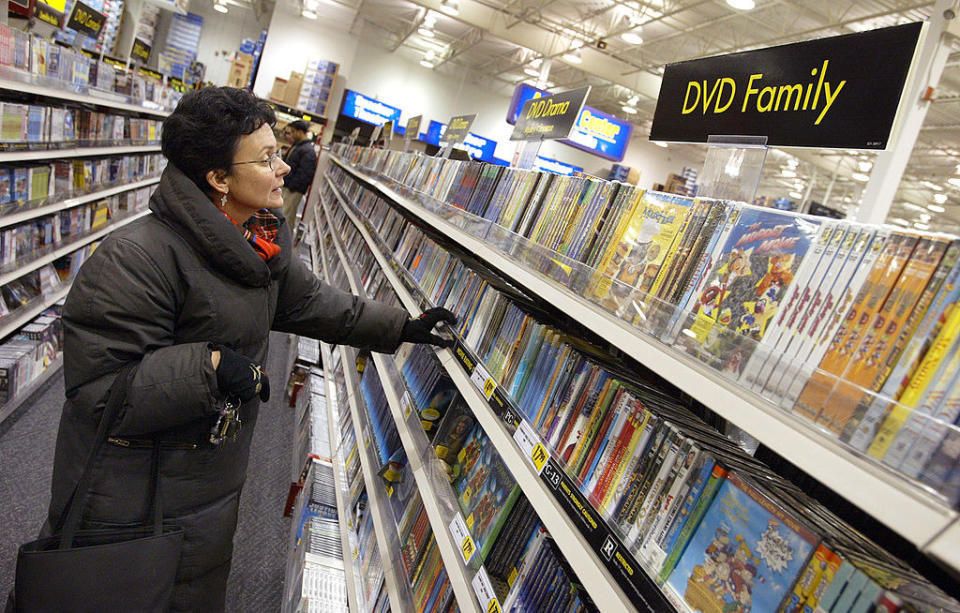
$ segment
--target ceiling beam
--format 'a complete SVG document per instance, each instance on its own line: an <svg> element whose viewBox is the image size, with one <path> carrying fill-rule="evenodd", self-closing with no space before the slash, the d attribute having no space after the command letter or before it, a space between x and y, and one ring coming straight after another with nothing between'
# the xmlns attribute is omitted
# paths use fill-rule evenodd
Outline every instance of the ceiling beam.
<svg viewBox="0 0 960 613"><path fill-rule="evenodd" d="M630 89L648 98L656 99L659 94L661 78L644 72L625 73L636 70L631 64L615 59L590 47L581 48L582 63L576 64L563 60L560 56L569 50L573 42L570 38L555 34L535 25L520 22L509 29L504 23L500 11L471 0L460 0L460 15L451 18L467 25L485 30L495 37L532 50L542 56L554 58L558 61L595 75L606 80ZM441 13L441 0L411 0L413 4Z"/></svg>

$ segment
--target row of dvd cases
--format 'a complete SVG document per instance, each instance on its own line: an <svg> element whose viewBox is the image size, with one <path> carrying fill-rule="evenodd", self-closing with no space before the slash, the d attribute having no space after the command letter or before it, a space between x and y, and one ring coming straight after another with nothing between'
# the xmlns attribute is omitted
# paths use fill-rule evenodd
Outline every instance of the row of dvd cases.
<svg viewBox="0 0 960 613"><path fill-rule="evenodd" d="M550 437L531 421L510 390L489 372L501 370L479 358L465 332L452 350L436 349L436 356L503 459L569 565L599 610L685 610L697 601L693 582L686 582L687 593L667 576L649 575L648 561L608 519L612 516L596 497L585 496L581 483L571 478L569 456L552 445ZM364 204L354 182L390 206L442 244L459 246L475 268L488 272L487 279L498 279L502 292L533 295L566 311L570 317L596 328L632 356L644 356L658 374L724 416L746 404L742 394L718 378L627 331L606 314L560 288L556 282L471 235L469 221L459 224L458 211L430 210L392 188L385 180L334 157L331 172L315 186L321 193L318 227L332 221L333 233L327 240L341 256L355 281L349 288L356 293L381 298L386 294L372 279L352 236L363 236L360 250L369 251L383 277L412 315L431 305L424 279L409 273L398 254L404 250L394 239L388 246L385 240L397 218ZM862 491L839 490L889 523L908 540L916 542L905 519L890 519L891 509L873 508L879 498L901 509L925 510L945 527L955 519L954 510L912 491L811 436L757 407L748 424L764 443L781 434L786 442L788 460L793 446L817 442L820 456L799 465L829 484L856 479ZM749 587L739 597L751 599L754 610L774 610L788 601L764 594L764 589ZM846 610L858 596L865 603L869 590L847 589L847 601L830 610ZM722 582L702 581L704 603L717 596L713 589ZM421 249L410 262L435 257ZM706 558L698 566L702 575L709 563ZM949 547L942 545L941 551L949 557ZM812 546L809 552L811 564L815 557ZM501 601L510 607L510 595ZM734 597L739 590L730 582ZM848 472L836 476L838 467Z"/></svg>
<svg viewBox="0 0 960 613"><path fill-rule="evenodd" d="M66 297L77 269L92 246L115 230L148 214L146 203L150 190L158 182L162 164L155 160L161 149L157 142L142 142L112 146L77 146L70 148L28 148L17 142L0 142L0 187L7 191L0 195L0 240L3 244L4 265L0 268L0 347L26 341L24 329ZM169 112L154 105L119 101L115 96L102 96L80 91L66 83L52 81L43 84L25 83L6 73L0 77L0 103L48 109L82 109L115 114L127 120L160 120ZM45 340L43 350L32 352L35 358L5 360L0 367L4 391L0 412L0 422L12 414L58 370L62 362L57 341ZM63 172L56 176L54 170L67 170L67 181L62 182Z"/></svg>

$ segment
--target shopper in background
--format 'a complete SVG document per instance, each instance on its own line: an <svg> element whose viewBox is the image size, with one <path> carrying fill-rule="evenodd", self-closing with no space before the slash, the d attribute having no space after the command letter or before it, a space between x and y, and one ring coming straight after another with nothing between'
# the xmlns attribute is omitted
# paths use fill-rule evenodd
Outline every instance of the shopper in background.
<svg viewBox="0 0 960 613"><path fill-rule="evenodd" d="M438 320L454 321L448 310L434 309L411 321L403 310L342 292L320 282L293 252L288 224L269 211L282 206L281 185L290 168L280 157L272 128L276 118L270 107L243 89L208 88L187 94L163 124L162 151L170 161L150 202L151 215L110 235L82 267L67 298L63 314L66 400L61 418L53 470L52 497L44 534L52 534L78 480L116 371L129 362L137 364L126 384L127 395L119 419L98 459L81 527L92 528L145 522L150 505L151 455L154 441L160 441L160 501L165 521L183 528L185 540L172 601L172 611L223 611L238 509L259 402L268 399L271 385L259 367L267 355L270 329L383 352L394 352L401 342L447 343L431 332ZM235 419L230 413L227 399L239 405ZM226 422L226 437L218 443L216 435Z"/></svg>
<svg viewBox="0 0 960 613"><path fill-rule="evenodd" d="M284 216L292 226L296 223L296 215L300 201L312 182L316 170L317 160L316 153L309 132L309 123L304 120L297 120L287 125L284 131L284 135L292 144L284 157L284 161L290 168L290 172L284 177L283 198L283 212Z"/></svg>

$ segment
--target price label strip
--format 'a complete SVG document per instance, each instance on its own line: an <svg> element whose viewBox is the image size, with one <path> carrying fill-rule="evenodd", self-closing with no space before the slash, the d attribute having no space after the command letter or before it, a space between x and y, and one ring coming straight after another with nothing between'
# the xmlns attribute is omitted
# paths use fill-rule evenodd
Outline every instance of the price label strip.
<svg viewBox="0 0 960 613"><path fill-rule="evenodd" d="M471 582L478 601L482 609L489 613L501 613L501 608L495 592L486 571L484 567L481 567Z"/></svg>
<svg viewBox="0 0 960 613"><path fill-rule="evenodd" d="M464 562L467 565L476 553L476 547L463 518L461 514L457 513L449 524L449 529L452 536L459 549Z"/></svg>
<svg viewBox="0 0 960 613"><path fill-rule="evenodd" d="M519 426L514 434L514 439L517 443L525 457L529 460L536 470L541 475L550 457L546 449L527 421L521 421Z"/></svg>
<svg viewBox="0 0 960 613"><path fill-rule="evenodd" d="M404 420L408 419L411 413L413 408L413 404L411 396L409 391L404 391L403 395L401 399L401 405L404 411Z"/></svg>
<svg viewBox="0 0 960 613"><path fill-rule="evenodd" d="M497 386L496 382L482 364L477 363L471 375L471 379L476 387L483 395L489 401L493 393Z"/></svg>

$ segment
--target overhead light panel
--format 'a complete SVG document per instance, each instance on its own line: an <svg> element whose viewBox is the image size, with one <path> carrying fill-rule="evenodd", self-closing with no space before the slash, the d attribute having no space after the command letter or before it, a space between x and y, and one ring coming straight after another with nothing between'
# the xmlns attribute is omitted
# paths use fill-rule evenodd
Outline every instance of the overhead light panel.
<svg viewBox="0 0 960 613"><path fill-rule="evenodd" d="M429 69L433 69L434 67L433 63L430 61L426 59L421 59L419 63L422 66Z"/></svg>
<svg viewBox="0 0 960 613"><path fill-rule="evenodd" d="M540 71L532 66L528 66L523 69L524 73L532 77L539 77Z"/></svg>
<svg viewBox="0 0 960 613"><path fill-rule="evenodd" d="M750 10L754 9L756 5L754 0L726 0L728 5L735 9L742 10Z"/></svg>
<svg viewBox="0 0 960 613"><path fill-rule="evenodd" d="M781 171L781 176L789 178L793 178L797 177L797 173L793 170L788 169L784 169L782 170Z"/></svg>
<svg viewBox="0 0 960 613"><path fill-rule="evenodd" d="M582 57L581 53L579 49L574 49L562 55L562 59L566 60L568 62L576 64L580 64L582 61Z"/></svg>
<svg viewBox="0 0 960 613"><path fill-rule="evenodd" d="M873 166L872 162L866 161L858 161L858 169L862 172L869 172Z"/></svg>
<svg viewBox="0 0 960 613"><path fill-rule="evenodd" d="M924 211L924 208L909 202L905 202L901 204L903 205L902 206L907 209L917 211Z"/></svg>
<svg viewBox="0 0 960 613"><path fill-rule="evenodd" d="M950 178L949 180L948 178L948 183L954 186L959 187L960 187L960 178Z"/></svg>
<svg viewBox="0 0 960 613"><path fill-rule="evenodd" d="M934 194L933 197L934 201L939 205L943 204L947 201L948 197L946 194L942 194L938 193L939 194Z"/></svg>
<svg viewBox="0 0 960 613"><path fill-rule="evenodd" d="M215 11L225 14L229 12L225 2L219 0L215 2L213 7Z"/></svg>
<svg viewBox="0 0 960 613"><path fill-rule="evenodd" d="M625 113L630 114L636 114L638 113L638 109L632 106L626 104L621 106L621 110Z"/></svg>
<svg viewBox="0 0 960 613"><path fill-rule="evenodd" d="M852 178L857 181L864 182L868 181L869 180L869 176L861 172L856 172L852 174Z"/></svg>
<svg viewBox="0 0 960 613"><path fill-rule="evenodd" d="M449 15L455 16L459 15L459 4L458 0L442 0L440 10Z"/></svg>
<svg viewBox="0 0 960 613"><path fill-rule="evenodd" d="M428 28L422 27L417 30L417 33L421 36L427 38L434 38L435 36L434 32Z"/></svg>
<svg viewBox="0 0 960 613"><path fill-rule="evenodd" d="M942 206L935 204L931 204L926 207L931 211L938 213L944 213L946 209Z"/></svg>
<svg viewBox="0 0 960 613"><path fill-rule="evenodd" d="M929 230L930 226L928 224L919 222L915 222L913 225L916 229L923 230Z"/></svg>
<svg viewBox="0 0 960 613"><path fill-rule="evenodd" d="M620 37L624 41L632 45L639 45L643 43L643 38L638 30L633 30L622 33Z"/></svg>
<svg viewBox="0 0 960 613"><path fill-rule="evenodd" d="M933 190L938 192L943 190L943 187L934 183L926 180L922 182L923 185Z"/></svg>
<svg viewBox="0 0 960 613"><path fill-rule="evenodd" d="M318 19L318 15L315 11L307 9L301 10L301 16L308 19L314 20Z"/></svg>
<svg viewBox="0 0 960 613"><path fill-rule="evenodd" d="M891 221L900 225L907 227L909 227L910 223L906 220L902 218L892 218Z"/></svg>
<svg viewBox="0 0 960 613"><path fill-rule="evenodd" d="M668 143L661 141L650 141L654 144L659 147L666 148L668 148Z"/></svg>
<svg viewBox="0 0 960 613"><path fill-rule="evenodd" d="M800 199L804 196L799 192L794 191L788 193L789 196L795 199Z"/></svg>

